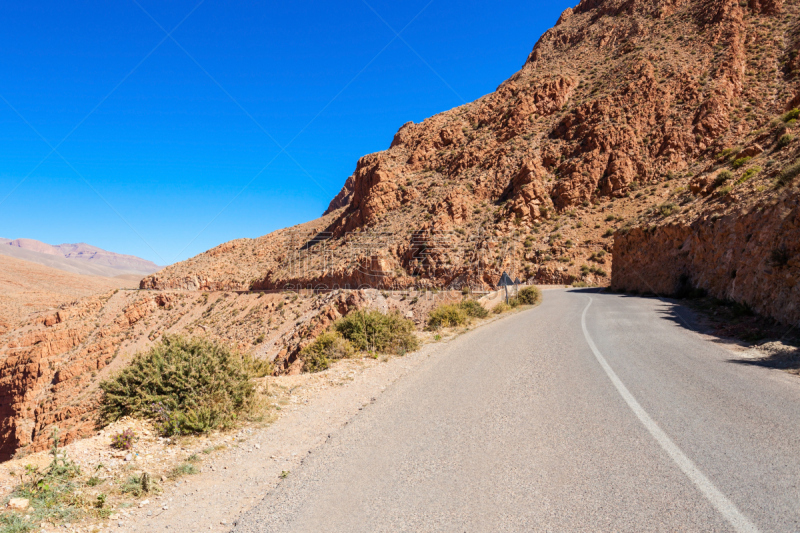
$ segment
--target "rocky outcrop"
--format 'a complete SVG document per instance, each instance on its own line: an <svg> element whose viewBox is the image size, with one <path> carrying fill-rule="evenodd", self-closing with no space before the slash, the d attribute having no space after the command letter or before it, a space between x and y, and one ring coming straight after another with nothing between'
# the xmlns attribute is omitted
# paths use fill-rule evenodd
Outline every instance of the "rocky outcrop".
<svg viewBox="0 0 800 533"><path fill-rule="evenodd" d="M752 0L745 4L731 0L582 0L576 7L564 11L554 27L541 36L521 70L487 96L420 122L403 124L386 151L362 157L321 220L253 240L239 241L168 268L142 281L142 288L208 290L373 284L385 286L454 286L468 277L484 286L508 268L520 273L561 272L564 279L584 279L586 259L602 250L610 254L605 235L620 225L603 223L610 203L617 223L644 217L655 201L669 201L663 184L686 186L686 178L704 177L690 186L700 200L714 196L719 185L704 170L719 152L737 147L743 159L773 149L775 138L761 139L769 124L796 97L797 42L789 25L799 6L775 0ZM493 257L478 252L493 249L506 238L530 243L530 248L512 247ZM447 233L446 237L426 238L437 251L425 252L423 269L420 264L418 235ZM563 218L574 216L582 223L563 224ZM477 264L484 270L467 277ZM308 258L314 250L325 256Z"/></svg>
<svg viewBox="0 0 800 533"><path fill-rule="evenodd" d="M789 191L773 204L756 206L749 210L733 209L722 212L705 213L689 223L676 222L647 228L636 228L615 237L612 288L619 290L672 296L688 294L692 289L700 289L715 297L748 305L756 312L784 323L800 324L800 199L795 191Z"/></svg>

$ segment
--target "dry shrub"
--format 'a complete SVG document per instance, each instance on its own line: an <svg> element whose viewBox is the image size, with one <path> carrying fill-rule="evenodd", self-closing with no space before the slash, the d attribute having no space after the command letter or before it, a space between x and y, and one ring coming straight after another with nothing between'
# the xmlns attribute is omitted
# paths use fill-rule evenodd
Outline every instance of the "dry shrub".
<svg viewBox="0 0 800 533"><path fill-rule="evenodd" d="M136 355L130 365L115 376L99 385L104 392L101 409L104 419L110 423L124 416L153 419L161 434L168 435L199 433L232 426L243 413L255 405L257 393L253 379L267 375L270 370L269 364L233 350L221 344L198 338L187 339L181 336L167 336L148 351Z"/></svg>
<svg viewBox="0 0 800 533"><path fill-rule="evenodd" d="M312 343L304 348L301 353L301 357L304 362L304 370L311 372L318 372L329 368L331 361L350 357L356 352L351 342L344 338L337 331L327 331L322 334Z"/></svg>
<svg viewBox="0 0 800 533"><path fill-rule="evenodd" d="M413 321L405 319L397 312L385 314L375 310L368 311L360 310L351 313L335 322L332 328L343 338L350 342L357 351L386 353L401 355L417 349L419 342L414 332L415 328Z"/></svg>

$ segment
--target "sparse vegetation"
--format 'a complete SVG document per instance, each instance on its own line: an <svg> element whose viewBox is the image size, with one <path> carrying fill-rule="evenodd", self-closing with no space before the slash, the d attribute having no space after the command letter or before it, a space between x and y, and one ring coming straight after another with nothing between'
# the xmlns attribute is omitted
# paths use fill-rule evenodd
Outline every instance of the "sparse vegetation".
<svg viewBox="0 0 800 533"><path fill-rule="evenodd" d="M41 523L46 522L56 524L75 521L95 509L94 502L87 500L80 492L77 480L81 473L79 467L67 458L63 451L58 448L58 435L54 434L51 452L53 459L49 465L43 472L37 467L29 465L25 467L25 471L20 477L21 482L11 494L11 498L24 498L29 500L30 508L25 516L12 512L0 514L0 533L37 531Z"/></svg>
<svg viewBox="0 0 800 533"><path fill-rule="evenodd" d="M714 187L718 187L724 184L730 180L733 176L732 172L726 170L722 170L717 176L714 181Z"/></svg>
<svg viewBox="0 0 800 533"><path fill-rule="evenodd" d="M493 315L494 314L500 314L507 311L511 309L511 306L505 303L505 302L501 302L495 306L492 310Z"/></svg>
<svg viewBox="0 0 800 533"><path fill-rule="evenodd" d="M419 343L414 331L414 323L404 318L397 313L384 314L379 311L369 311L359 310L351 313L335 322L332 328L345 339L349 341L356 350L361 351L402 355L417 348Z"/></svg>
<svg viewBox="0 0 800 533"><path fill-rule="evenodd" d="M350 357L355 353L355 349L351 343L343 337L336 331L328 331L323 333L309 345L302 350L301 355L304 361L304 370L311 372L317 372L329 368L331 361Z"/></svg>
<svg viewBox="0 0 800 533"><path fill-rule="evenodd" d="M788 134L784 134L778 139L777 146L778 149L781 149L787 146L794 140L794 136L790 134L786 133Z"/></svg>
<svg viewBox="0 0 800 533"><path fill-rule="evenodd" d="M112 437L112 441L111 446L116 449L123 450L130 450L133 446L136 437L134 433L131 429L127 429L117 434Z"/></svg>
<svg viewBox="0 0 800 533"><path fill-rule="evenodd" d="M537 287L531 286L520 289L517 298L521 304L526 305L534 305L540 302L541 298L541 291Z"/></svg>
<svg viewBox="0 0 800 533"><path fill-rule="evenodd" d="M737 159L731 164L732 168L737 169L738 169L746 165L751 159L752 161L752 157L744 157Z"/></svg>
<svg viewBox="0 0 800 533"><path fill-rule="evenodd" d="M489 313L477 300L465 300L461 302L449 304L443 304L439 306L430 313L428 321L428 329L435 330L445 327L454 327L467 324L473 318L485 318Z"/></svg>
<svg viewBox="0 0 800 533"><path fill-rule="evenodd" d="M659 206L659 211L661 215L665 217L669 216L674 213L678 210L677 206L674 203L668 202Z"/></svg>
<svg viewBox="0 0 800 533"><path fill-rule="evenodd" d="M135 356L130 365L111 379L100 384L104 394L101 408L104 419L110 422L126 416L152 419L161 433L165 436L204 432L219 428L231 427L240 415L254 406L257 395L253 378L261 377L269 373L269 365L216 343L201 339L189 339L179 336L166 336L148 351Z"/></svg>
<svg viewBox="0 0 800 533"><path fill-rule="evenodd" d="M168 478L175 479L187 475L194 475L199 473L199 471L195 465L188 461L186 461L173 468L170 472Z"/></svg>
<svg viewBox="0 0 800 533"><path fill-rule="evenodd" d="M800 159L799 159L784 169L779 176L776 184L780 187L786 186L793 182L793 181L800 173Z"/></svg>
<svg viewBox="0 0 800 533"><path fill-rule="evenodd" d="M753 177L759 174L763 169L759 166L755 166L746 170L740 178L736 181L736 185L744 183Z"/></svg>
<svg viewBox="0 0 800 533"><path fill-rule="evenodd" d="M786 123L790 122L791 120L795 120L799 118L800 116L800 109L796 108L794 108L785 114L781 117L783 122Z"/></svg>

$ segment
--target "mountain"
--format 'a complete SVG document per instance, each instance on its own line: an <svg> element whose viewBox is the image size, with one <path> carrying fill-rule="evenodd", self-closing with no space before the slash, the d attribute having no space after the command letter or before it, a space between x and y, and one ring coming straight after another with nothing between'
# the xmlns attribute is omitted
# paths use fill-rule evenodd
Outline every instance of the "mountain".
<svg viewBox="0 0 800 533"><path fill-rule="evenodd" d="M800 321L800 204L797 186L800 164L797 120L800 116L800 0L582 0L540 38L520 70L488 96L422 121L403 125L386 151L364 156L321 218L255 239L238 239L144 277L140 291L121 291L88 298L33 317L0 338L0 459L18 450L46 449L53 425L69 429L61 434L66 442L94 431L99 395L96 383L127 363L132 355L168 332L207 336L275 361L276 373L303 371L302 348L339 316L366 306L410 312L421 325L428 299L375 291L342 291L305 298L292 293L250 294L250 289L319 288L423 288L496 287L503 272L539 283L588 283L641 293L686 294L702 291L746 305L787 324Z"/></svg>
<svg viewBox="0 0 800 533"><path fill-rule="evenodd" d="M324 286L430 287L495 286L504 270L538 283L571 283L580 281L645 292L673 294L690 286L745 303L780 320L800 320L797 257L800 247L794 223L797 195L794 180L799 143L795 137L800 67L797 0L585 0L562 14L554 27L543 35L521 69L489 96L417 123L403 125L386 151L362 157L322 218L259 238L234 240L143 279L141 288L213 290ZM722 229L710 230L711 220Z"/></svg>
<svg viewBox="0 0 800 533"><path fill-rule="evenodd" d="M59 270L13 257L0 255L0 334L4 333L15 325L40 312L52 309L62 305L71 303L81 298L122 287L135 288L137 280L83 275Z"/></svg>
<svg viewBox="0 0 800 533"><path fill-rule="evenodd" d="M158 271L161 267L149 261L134 256L112 253L84 243L72 244L51 245L30 239L0 239L0 255L10 256L58 269L79 274L112 277L120 275L139 275L143 276Z"/></svg>

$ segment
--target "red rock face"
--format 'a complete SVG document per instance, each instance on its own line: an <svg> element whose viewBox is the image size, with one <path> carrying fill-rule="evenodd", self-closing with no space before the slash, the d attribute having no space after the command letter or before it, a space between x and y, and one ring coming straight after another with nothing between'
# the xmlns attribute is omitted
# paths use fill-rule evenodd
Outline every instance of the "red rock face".
<svg viewBox="0 0 800 533"><path fill-rule="evenodd" d="M787 194L773 205L756 207L751 210L734 209L721 213L706 214L689 223L666 224L649 230L637 228L615 237L613 289L665 295L680 294L692 288L702 289L719 298L748 304L759 314L772 317L783 323L800 323L800 200L796 194Z"/></svg>
<svg viewBox="0 0 800 533"><path fill-rule="evenodd" d="M181 288L205 290L275 288L287 285L357 286L381 278L383 285L451 285L463 282L477 251L493 248L493 240L533 238L533 246L526 251L518 247L499 257L480 259L486 270L473 278L494 280L505 268L528 272L535 280L582 279L581 264L594 253L612 250L605 240L607 225L595 219L609 209L635 226L661 191L639 192L677 179L694 178L691 188L703 200L717 188L706 169L723 149L738 147L742 157L758 157L774 149L776 139L769 125L776 116L800 103L797 82L799 41L792 36L792 17L800 15L797 4L770 0L752 0L746 5L734 0L585 0L563 13L555 26L540 38L522 69L486 97L415 124L403 124L386 151L363 157L321 219L254 240L239 240L162 271L142 281L142 288ZM450 254L427 254L428 267L423 276L414 276L418 234L450 232ZM325 243L325 266L297 272L291 266L296 257ZM354 236L368 233L394 236L368 252L352 245ZM559 234L573 246L556 246L546 234ZM363 274L364 266L375 263L378 274ZM455 253L468 243L477 244L471 253ZM564 228L564 215L582 222Z"/></svg>

